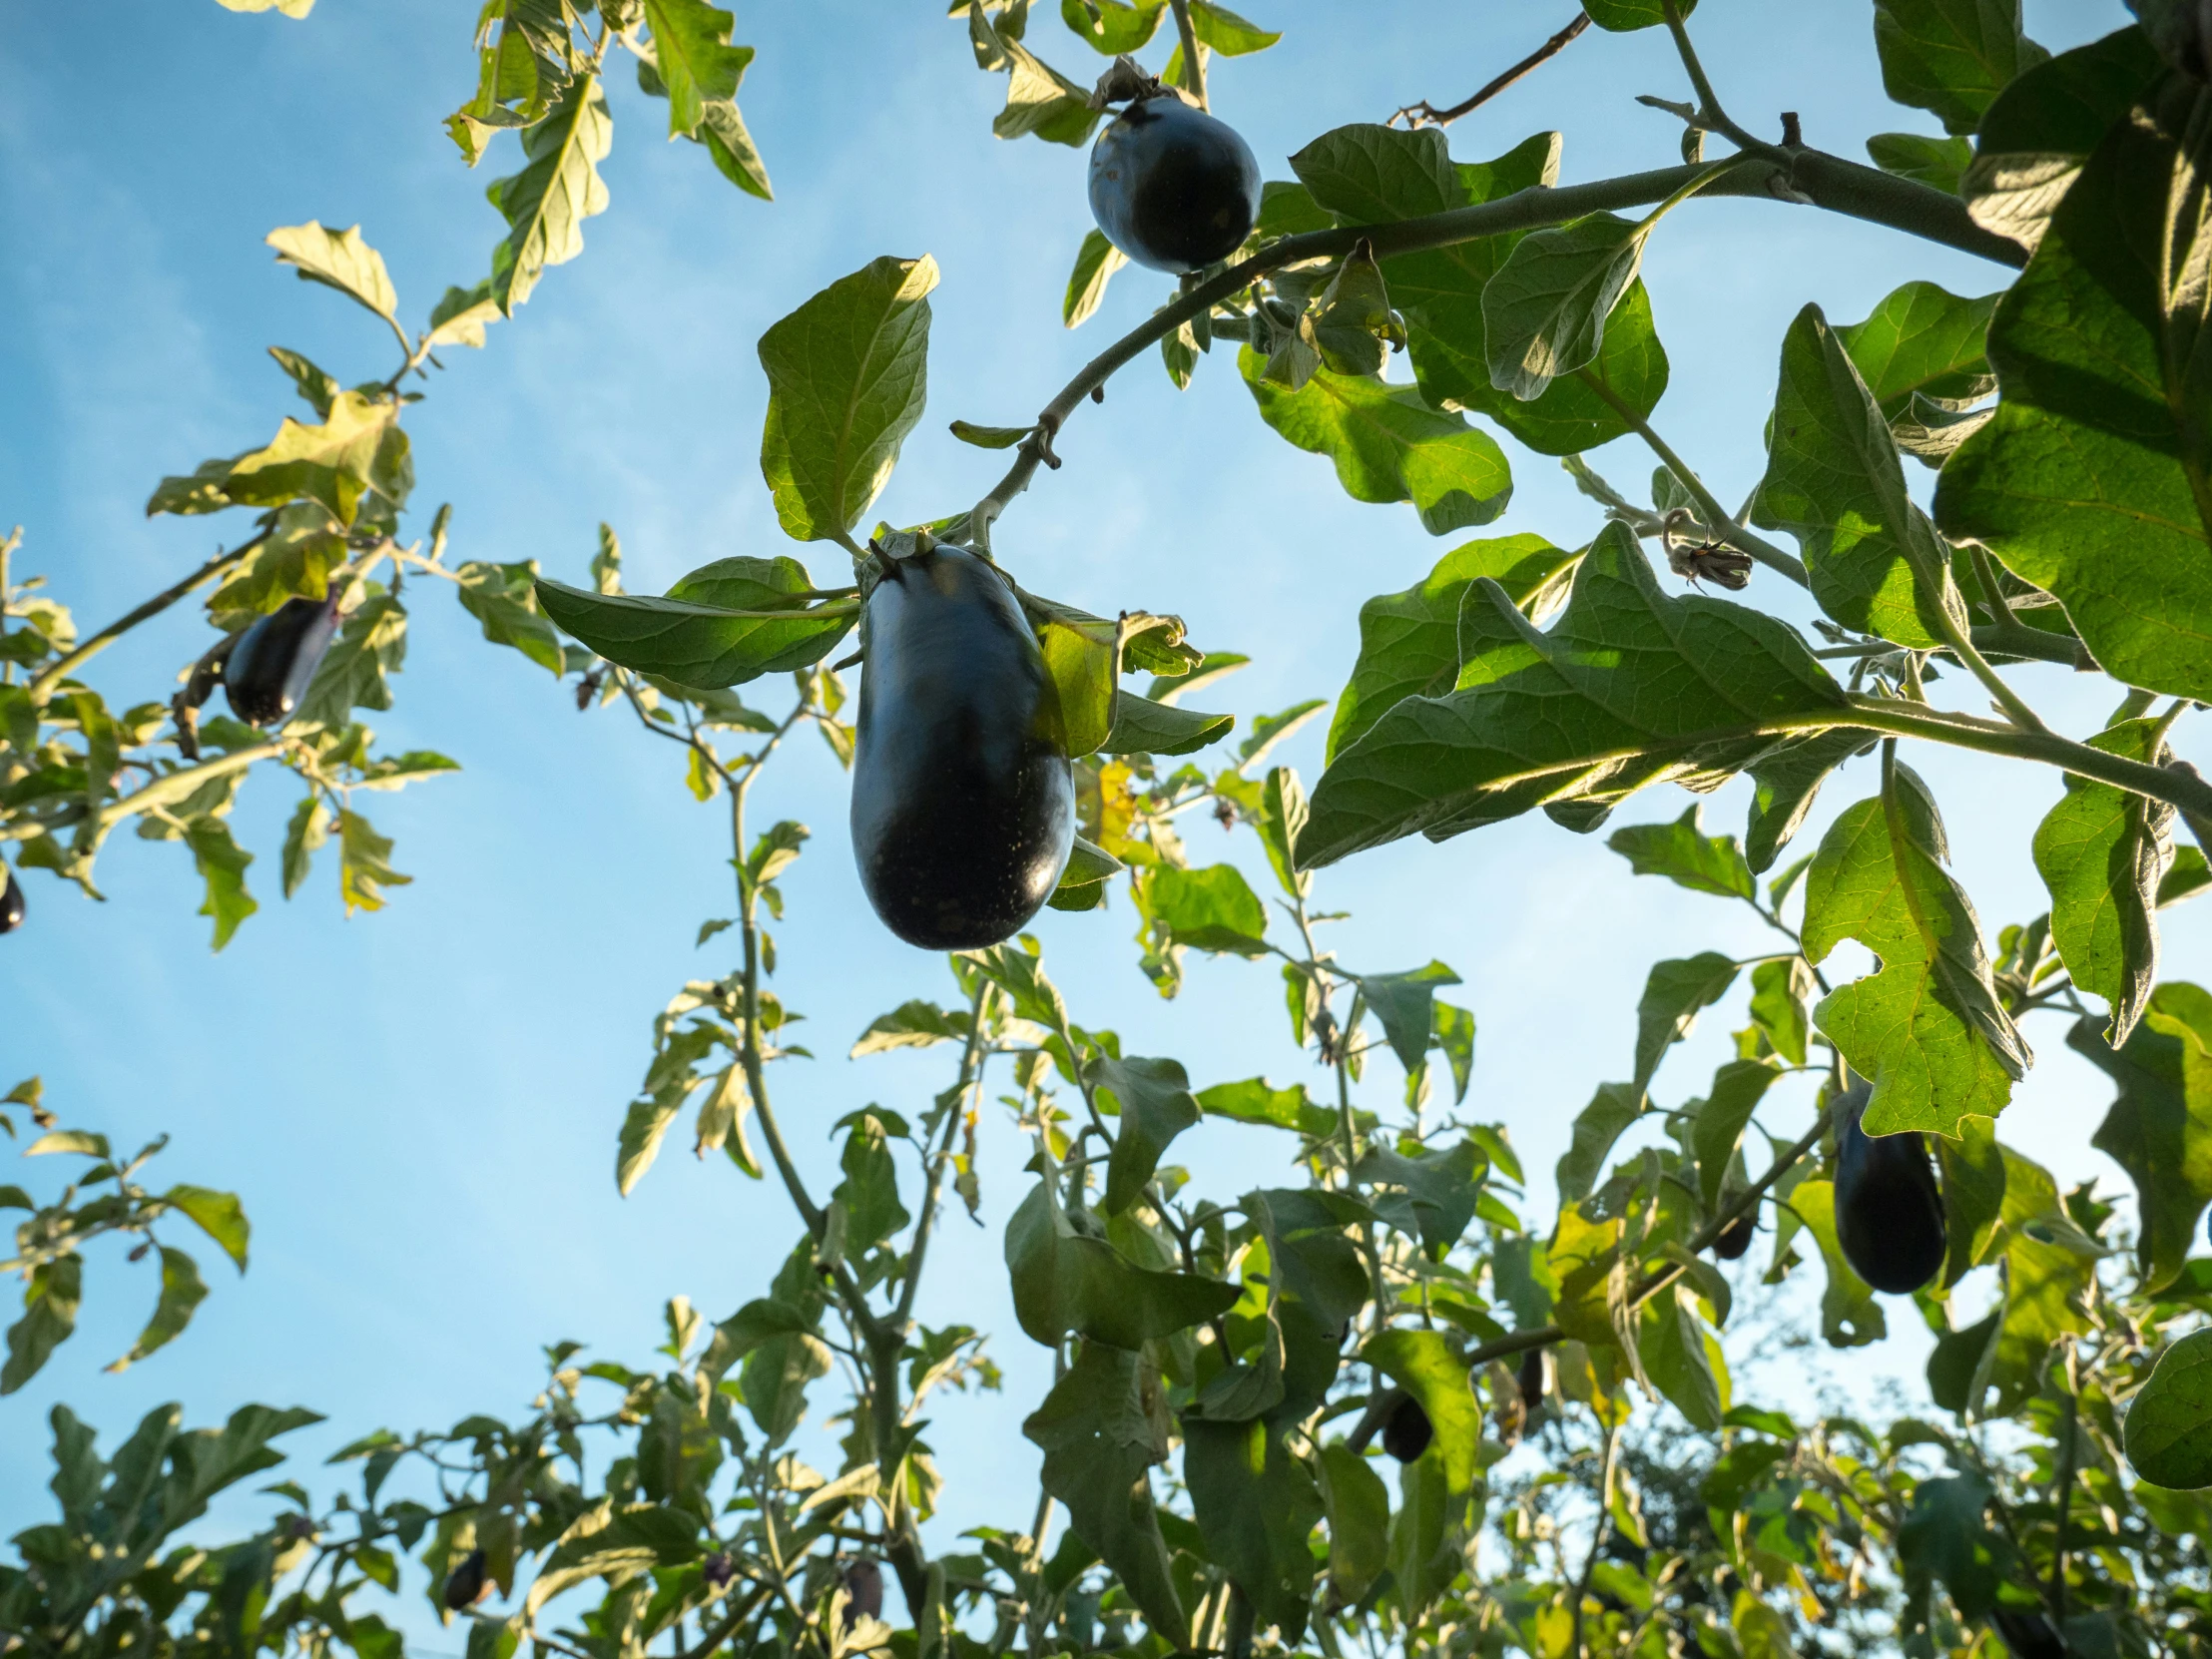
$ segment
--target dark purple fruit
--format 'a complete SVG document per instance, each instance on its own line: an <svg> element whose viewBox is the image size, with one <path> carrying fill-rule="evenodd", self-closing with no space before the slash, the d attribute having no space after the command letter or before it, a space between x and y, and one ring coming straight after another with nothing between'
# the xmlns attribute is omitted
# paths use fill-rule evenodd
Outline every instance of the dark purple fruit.
<svg viewBox="0 0 2212 1659"><path fill-rule="evenodd" d="M1421 1456L1432 1440L1433 1430L1429 1417L1417 1400L1408 1395L1400 1400L1385 1420L1382 1431L1382 1449L1401 1463L1410 1462Z"/></svg>
<svg viewBox="0 0 2212 1659"><path fill-rule="evenodd" d="M847 1600L843 1615L844 1627L850 1629L860 1617L880 1618L883 1600L883 1580L880 1565L873 1560L859 1559L850 1563L845 1574Z"/></svg>
<svg viewBox="0 0 2212 1659"><path fill-rule="evenodd" d="M1713 1250L1716 1257L1731 1261L1740 1259L1748 1252L1757 1230L1754 1214L1748 1212L1731 1223L1714 1239Z"/></svg>
<svg viewBox="0 0 2212 1659"><path fill-rule="evenodd" d="M1890 1294L1910 1294L1933 1280L1943 1268L1947 1247L1942 1197L1921 1132L1868 1137L1859 1125L1872 1091L1864 1081L1855 1083L1842 1099L1836 1127L1838 1156L1834 1195L1837 1238L1847 1261L1872 1288Z"/></svg>
<svg viewBox="0 0 2212 1659"><path fill-rule="evenodd" d="M450 1572L444 1585L441 1598L445 1607L455 1611L461 1611L473 1606L483 1599L488 1590L485 1553L481 1548L472 1550Z"/></svg>
<svg viewBox="0 0 2212 1659"><path fill-rule="evenodd" d="M2040 1611L1998 1607L1990 1614L1992 1623L2016 1659L2063 1659L2067 1651L2065 1642L2046 1614Z"/></svg>
<svg viewBox="0 0 2212 1659"><path fill-rule="evenodd" d="M1134 263L1180 276L1226 259L1246 240L1258 218L1262 191L1261 171L1251 150L1235 130L1168 91L1131 103L1104 131L1092 149L1088 195L1096 222L1109 241Z"/></svg>
<svg viewBox="0 0 2212 1659"><path fill-rule="evenodd" d="M862 666L850 812L851 839L864 891L882 922L905 942L936 951L984 948L1012 936L1036 913L1060 881L1075 832L1073 786L1057 697L1034 633L1000 572L968 549L940 543L927 552L891 563L869 594L861 619Z"/></svg>
<svg viewBox="0 0 2212 1659"><path fill-rule="evenodd" d="M1543 1404L1545 1396L1546 1365L1543 1349L1529 1349L1523 1360L1518 1373L1518 1383L1521 1400L1526 1410L1533 1411Z"/></svg>
<svg viewBox="0 0 2212 1659"><path fill-rule="evenodd" d="M338 629L339 588L334 585L325 600L294 598L251 625L232 648L223 673L227 697L234 715L251 726L268 727L289 716L302 699Z"/></svg>
<svg viewBox="0 0 2212 1659"><path fill-rule="evenodd" d="M26 917L27 903L24 891L12 870L0 864L0 934L10 933L22 925Z"/></svg>

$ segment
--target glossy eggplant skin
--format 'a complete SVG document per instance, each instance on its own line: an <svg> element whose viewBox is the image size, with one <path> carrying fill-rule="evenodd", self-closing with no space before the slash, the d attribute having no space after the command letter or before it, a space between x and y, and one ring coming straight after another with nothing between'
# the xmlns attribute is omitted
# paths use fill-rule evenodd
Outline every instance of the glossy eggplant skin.
<svg viewBox="0 0 2212 1659"><path fill-rule="evenodd" d="M1424 1409L1416 1399L1408 1395L1399 1401L1384 1422L1381 1436L1384 1451L1400 1463L1414 1461L1425 1451L1433 1438L1433 1426Z"/></svg>
<svg viewBox="0 0 2212 1659"><path fill-rule="evenodd" d="M340 592L335 587L323 601L296 597L252 624L232 648L224 672L225 695L235 716L253 727L267 727L286 719L299 704L337 633Z"/></svg>
<svg viewBox="0 0 2212 1659"><path fill-rule="evenodd" d="M1533 1411L1544 1403L1546 1387L1546 1364L1543 1350L1538 1348L1527 1350L1517 1376L1519 1394L1525 1411Z"/></svg>
<svg viewBox="0 0 2212 1659"><path fill-rule="evenodd" d="M15 931L24 923L27 910L26 894L12 870L0 864L0 936Z"/></svg>
<svg viewBox="0 0 2212 1659"><path fill-rule="evenodd" d="M1071 851L1075 817L1073 786L1057 700L1037 639L1005 579L991 564L965 548L942 544L891 565L868 594L861 622L862 665L850 812L851 837L862 886L881 921L902 940L928 950L986 948L1013 935L1036 913L1058 884Z"/></svg>
<svg viewBox="0 0 2212 1659"><path fill-rule="evenodd" d="M2065 1642L2046 1614L2039 1611L1999 1607L1992 1610L1990 1617L1999 1634L2016 1659L2064 1659L2067 1649Z"/></svg>
<svg viewBox="0 0 2212 1659"><path fill-rule="evenodd" d="M1874 1289L1889 1294L1911 1294L1934 1279L1943 1268L1947 1243L1942 1196L1922 1133L1910 1132L1871 1138L1859 1125L1872 1089L1862 1081L1845 1094L1836 1125L1838 1152L1834 1197L1838 1242L1851 1267Z"/></svg>
<svg viewBox="0 0 2212 1659"><path fill-rule="evenodd" d="M1739 1218L1720 1233L1712 1246L1715 1257L1724 1260L1738 1260L1748 1252L1757 1231L1754 1215L1747 1214Z"/></svg>
<svg viewBox="0 0 2212 1659"><path fill-rule="evenodd" d="M1228 258L1245 240L1259 217L1262 177L1252 150L1233 128L1168 92L1130 104L1103 132L1091 152L1088 193L1096 222L1109 241L1133 262L1154 270L1181 276Z"/></svg>

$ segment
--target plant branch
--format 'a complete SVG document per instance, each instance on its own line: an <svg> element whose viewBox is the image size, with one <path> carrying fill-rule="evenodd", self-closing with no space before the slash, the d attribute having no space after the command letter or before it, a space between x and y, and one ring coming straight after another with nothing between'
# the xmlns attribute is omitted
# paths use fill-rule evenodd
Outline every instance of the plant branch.
<svg viewBox="0 0 2212 1659"><path fill-rule="evenodd" d="M1196 100L1200 109L1210 111L1201 44L1197 38L1188 0L1170 0L1184 58L1183 84Z"/></svg>
<svg viewBox="0 0 2212 1659"><path fill-rule="evenodd" d="M128 632L169 608L249 555L267 541L269 532L265 530L235 549L219 554L184 578L93 635L43 670L28 687L35 704L60 680Z"/></svg>
<svg viewBox="0 0 2212 1659"><path fill-rule="evenodd" d="M1749 154L1768 154L1773 150L1729 118L1722 106L1689 37L1676 0L1663 0L1667 25L1685 69L1699 100L1699 124L1728 138Z"/></svg>
<svg viewBox="0 0 2212 1659"><path fill-rule="evenodd" d="M1559 54L1588 28L1591 21L1586 11L1578 11L1571 21L1534 51L1504 71L1460 104L1439 110L1429 101L1399 109L1386 125L1402 120L1409 130L1425 125L1443 127L1464 116L1504 91Z"/></svg>
<svg viewBox="0 0 2212 1659"><path fill-rule="evenodd" d="M943 1171L951 1156L951 1147L970 1096L980 1087L983 1053L982 1031L985 1005L991 990L990 981L978 973L976 990L969 1005L970 1030L961 1065L956 1097L948 1110L944 1141L928 1164L921 1210L909 1253L894 1324L903 1333L910 1321L941 1192Z"/></svg>
<svg viewBox="0 0 2212 1659"><path fill-rule="evenodd" d="M1094 358L1047 404L1003 479L970 510L967 534L987 550L990 527L1011 500L1026 489L1068 417L1121 367L1189 320L1276 270L1311 260L1342 256L1365 240L1379 257L1454 245L1493 235L1556 225L1593 213L1655 204L1708 170L1702 166L1682 166L1573 186L1533 188L1490 202L1389 224L1344 227L1281 239L1182 294ZM1958 199L1934 188L1811 151L1790 153L1789 164L1744 165L1702 191L1703 197L1745 196L1794 201L1803 196L1819 207L1885 225L2015 268L2025 265L2025 250L1974 225Z"/></svg>
<svg viewBox="0 0 2212 1659"><path fill-rule="evenodd" d="M1576 1659L1582 1659L1586 1652L1584 1641L1584 1605L1610 1522L1610 1506L1619 1437L1619 1423L1607 1421L1598 1497L1598 1513L1593 1529L1590 1545L1574 1590L1571 1646Z"/></svg>

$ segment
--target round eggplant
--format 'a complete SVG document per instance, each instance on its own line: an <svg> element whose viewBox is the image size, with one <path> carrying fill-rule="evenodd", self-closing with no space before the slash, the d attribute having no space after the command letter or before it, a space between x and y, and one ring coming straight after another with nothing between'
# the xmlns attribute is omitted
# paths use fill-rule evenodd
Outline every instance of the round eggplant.
<svg viewBox="0 0 2212 1659"><path fill-rule="evenodd" d="M1251 149L1234 129L1168 91L1131 103L1103 132L1092 150L1089 173L1089 198L1097 224L1108 240L1134 263L1168 274L1188 274L1223 260L1241 246L1257 221L1262 195L1262 176Z"/></svg>
<svg viewBox="0 0 2212 1659"><path fill-rule="evenodd" d="M1433 1426L1424 1409L1416 1399L1408 1395L1399 1401L1385 1420L1381 1434L1384 1451L1400 1463L1410 1462L1421 1456L1433 1439Z"/></svg>
<svg viewBox="0 0 2212 1659"><path fill-rule="evenodd" d="M1910 1294L1933 1280L1944 1265L1947 1243L1942 1196L1922 1133L1908 1132L1874 1138L1865 1134L1860 1122L1873 1090L1862 1080L1845 1093L1837 1124L1838 1157L1834 1193L1837 1238L1844 1255L1859 1276L1876 1290L1890 1294Z"/></svg>
<svg viewBox="0 0 2212 1659"><path fill-rule="evenodd" d="M24 923L27 910L26 896L12 869L0 864L0 934L12 933Z"/></svg>
<svg viewBox="0 0 2212 1659"><path fill-rule="evenodd" d="M2067 1645L2046 1614L2036 1610L2025 1610L1999 1606L1991 1611L1990 1620L2016 1659L2065 1659Z"/></svg>
<svg viewBox="0 0 2212 1659"><path fill-rule="evenodd" d="M939 543L926 552L891 564L870 591L861 618L862 667L850 812L851 837L863 889L880 919L897 937L922 948L946 951L987 947L1017 933L1055 890L1071 853L1075 816L1072 778L1057 697L1035 636L1003 575L969 549Z"/></svg>
<svg viewBox="0 0 2212 1659"><path fill-rule="evenodd" d="M300 703L338 629L340 589L334 585L323 601L295 597L251 625L232 648L223 673L227 699L235 716L253 727L267 727L286 719Z"/></svg>
<svg viewBox="0 0 2212 1659"><path fill-rule="evenodd" d="M1757 1231L1754 1215L1748 1213L1733 1222L1718 1235L1713 1245L1713 1253L1720 1259L1733 1261L1741 1258L1748 1252Z"/></svg>

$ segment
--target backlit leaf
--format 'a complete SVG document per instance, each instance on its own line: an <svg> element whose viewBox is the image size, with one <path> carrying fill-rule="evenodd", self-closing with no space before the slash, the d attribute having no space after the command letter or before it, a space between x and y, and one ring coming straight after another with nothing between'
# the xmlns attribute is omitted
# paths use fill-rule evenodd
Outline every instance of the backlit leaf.
<svg viewBox="0 0 2212 1659"><path fill-rule="evenodd" d="M611 148L612 124L599 77L586 73L571 81L548 117L523 131L525 166L521 172L493 184L486 194L508 223L509 235L494 249L489 296L508 317L527 299L546 268L568 262L583 251L582 222L604 211L610 198L597 168Z"/></svg>
<svg viewBox="0 0 2212 1659"><path fill-rule="evenodd" d="M1951 134L1970 134L1999 91L2019 73L2049 55L2022 35L2019 0L1875 0L1875 33L1886 89L1893 100L1934 112Z"/></svg>
<svg viewBox="0 0 2212 1659"><path fill-rule="evenodd" d="M2168 1285L2182 1270L2208 1203L2212 1203L2212 997L2196 985L2171 981L2151 993L2142 1021L2116 1053L2108 1046L2094 1018L2080 1019L2068 1033L2068 1044L2113 1078L2119 1093L2091 1143L2122 1166L2137 1189L2140 1221L2136 1243L2138 1272L2146 1292Z"/></svg>

